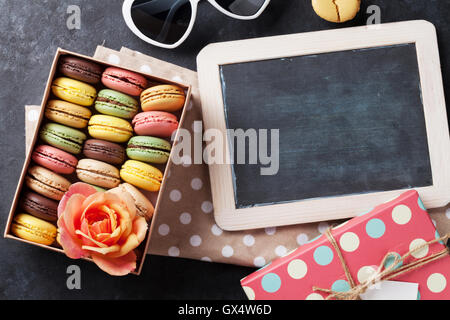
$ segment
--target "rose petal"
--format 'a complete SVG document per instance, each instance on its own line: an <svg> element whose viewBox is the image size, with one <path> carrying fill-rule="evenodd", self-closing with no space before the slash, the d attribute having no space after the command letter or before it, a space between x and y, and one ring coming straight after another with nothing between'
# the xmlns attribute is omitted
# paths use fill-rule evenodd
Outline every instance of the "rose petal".
<svg viewBox="0 0 450 320"><path fill-rule="evenodd" d="M108 234L108 236L106 237L104 237L97 239L106 245L113 245L117 243L120 238L121 234L122 234L121 229L119 226L112 234Z"/></svg>
<svg viewBox="0 0 450 320"><path fill-rule="evenodd" d="M82 217L83 221L86 217L86 214L95 210L104 205L106 201L105 197L105 193L96 193L86 198L83 204L84 211Z"/></svg>
<svg viewBox="0 0 450 320"><path fill-rule="evenodd" d="M96 245L91 241L87 239L92 238L92 235L90 234L88 222L85 220L83 220L80 229L80 231L88 237L82 237L82 241L83 245Z"/></svg>
<svg viewBox="0 0 450 320"><path fill-rule="evenodd" d="M63 248L64 251L67 256L72 259L80 259L88 256L88 255L82 248L81 242L77 239L72 238L68 232L66 230L65 223L64 225L64 220L59 220L58 223L60 235L60 243Z"/></svg>
<svg viewBox="0 0 450 320"><path fill-rule="evenodd" d="M114 209L119 217L119 225L122 232L121 236L121 240L125 240L130 234L132 231L132 221L130 217L129 213L126 208L119 204L115 203L110 205L112 209Z"/></svg>
<svg viewBox="0 0 450 320"><path fill-rule="evenodd" d="M106 241L110 239L112 235L109 233L104 233L102 234L97 234L96 237L97 241L104 243L106 245L112 245L115 243L109 243L109 240L108 243Z"/></svg>
<svg viewBox="0 0 450 320"><path fill-rule="evenodd" d="M111 206L111 204L117 203L121 203L121 199L116 195L111 193L98 193L96 194L89 196L91 197L86 198L85 202L83 203L84 211L82 219L85 219L86 215L90 212L92 212L96 210L102 211L101 207L106 206Z"/></svg>
<svg viewBox="0 0 450 320"><path fill-rule="evenodd" d="M129 213L130 219L133 221L136 215L136 207L135 202L133 198L128 192L123 192L121 188L116 188L111 190L110 190L106 193L114 194L118 196L126 208Z"/></svg>
<svg viewBox="0 0 450 320"><path fill-rule="evenodd" d="M108 215L109 219L110 220L105 219L104 221L108 223L109 227L109 232L111 232L116 229L117 225L117 217L116 212L112 209L106 206L103 206L102 209L103 213L104 212ZM106 230L105 228L104 230Z"/></svg>
<svg viewBox="0 0 450 320"><path fill-rule="evenodd" d="M136 208L136 203L132 197L129 193L125 193L121 199L124 201L130 215L130 219L133 220L136 216L137 209Z"/></svg>
<svg viewBox="0 0 450 320"><path fill-rule="evenodd" d="M133 251L128 254L120 258L113 259L106 256L99 255L95 254L92 254L93 261L95 262L100 269L109 274L113 276L123 276L127 275L132 272L136 269L136 259L137 259L136 255Z"/></svg>
<svg viewBox="0 0 450 320"><path fill-rule="evenodd" d="M75 231L80 228L81 224L82 205L85 199L85 196L80 194L74 194L69 199L66 204L65 210L61 216L64 220L67 230L72 237L76 237Z"/></svg>
<svg viewBox="0 0 450 320"><path fill-rule="evenodd" d="M139 242L141 243L145 238L147 234L148 226L148 225L145 218L143 217L139 217L134 221L133 226L133 233L136 234L137 237Z"/></svg>
<svg viewBox="0 0 450 320"><path fill-rule="evenodd" d="M78 230L75 232L80 236L84 238L82 239L86 239L88 240L87 243L92 243L92 245L94 245L98 246L102 248L107 248L107 245L106 245L102 243L97 241L88 235L87 235L82 232ZM83 242L84 246L82 247L86 246L86 242L84 240Z"/></svg>
<svg viewBox="0 0 450 320"><path fill-rule="evenodd" d="M114 258L118 258L126 255L131 251L137 248L140 244L135 234L131 234L120 247L120 250L114 253L109 254L108 257Z"/></svg>
<svg viewBox="0 0 450 320"><path fill-rule="evenodd" d="M104 255L105 255L116 252L121 249L119 245L115 245L113 246L102 248L87 246L82 246L83 250L91 251L97 253Z"/></svg>
<svg viewBox="0 0 450 320"><path fill-rule="evenodd" d="M86 196L84 197L88 197L93 194L97 193L97 190L91 186L87 184L83 183L74 183L65 194L59 204L58 209L58 217L62 215L62 214L65 210L68 200L75 194L80 194Z"/></svg>
<svg viewBox="0 0 450 320"><path fill-rule="evenodd" d="M113 253L108 255L110 257L116 258L127 254L131 251L137 248L142 242L145 238L147 232L148 226L144 217L140 217L134 221L133 226L133 233L129 235L125 242L117 253Z"/></svg>

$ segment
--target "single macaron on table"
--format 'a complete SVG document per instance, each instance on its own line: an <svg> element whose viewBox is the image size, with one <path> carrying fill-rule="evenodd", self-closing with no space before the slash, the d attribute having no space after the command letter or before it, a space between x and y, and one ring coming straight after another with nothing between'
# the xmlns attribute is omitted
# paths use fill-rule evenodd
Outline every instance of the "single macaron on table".
<svg viewBox="0 0 450 320"><path fill-rule="evenodd" d="M121 196L125 195L135 204L132 215L140 218L148 224L145 239L141 239L134 251L137 258L136 267L132 273L137 275L141 273L153 227L153 217L159 214L159 209L165 188L167 172L172 164L171 157L174 141L178 141L178 128L182 126L191 94L190 86L125 68L58 48L46 88L39 119L30 150L27 155L6 226L5 237L68 255L60 241L66 241L59 227L67 225L61 221L61 215L72 207L76 201L69 201L74 194L87 191L108 194ZM100 243L105 236L111 241L116 237L115 232L108 236L104 229L95 242L101 252L106 247ZM104 214L114 217L113 210L101 205L98 210L105 210ZM80 243L86 240L83 231L77 231ZM93 261L93 257L88 255L82 259ZM95 228L103 228L95 223Z"/></svg>

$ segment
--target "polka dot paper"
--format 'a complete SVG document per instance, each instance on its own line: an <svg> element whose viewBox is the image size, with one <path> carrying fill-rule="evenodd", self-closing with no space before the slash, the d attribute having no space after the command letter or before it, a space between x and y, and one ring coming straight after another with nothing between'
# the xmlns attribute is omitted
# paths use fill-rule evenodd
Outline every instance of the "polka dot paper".
<svg viewBox="0 0 450 320"><path fill-rule="evenodd" d="M400 256L431 241L440 237L417 192L413 190L406 192L399 197L349 221L343 225L333 229L332 233L338 244L354 281L358 284L365 282L374 274L387 253L392 253L385 263L385 267L391 266L395 260L395 256ZM316 240L307 244L264 267L241 281L244 291L250 300L276 300L280 299L299 300L325 300L328 294L313 290L313 286L344 293L352 288L346 277L337 252L326 236L322 235ZM450 300L450 255L391 280L419 283L420 300ZM443 243L434 243L425 246L411 255L404 263L407 264L446 249ZM394 270L403 266L400 261Z"/></svg>

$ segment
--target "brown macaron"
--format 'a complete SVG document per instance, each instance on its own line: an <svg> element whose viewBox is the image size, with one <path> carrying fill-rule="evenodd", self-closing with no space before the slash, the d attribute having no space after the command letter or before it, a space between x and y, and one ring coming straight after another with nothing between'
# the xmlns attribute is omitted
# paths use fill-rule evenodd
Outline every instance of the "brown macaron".
<svg viewBox="0 0 450 320"><path fill-rule="evenodd" d="M126 158L125 151L124 147L118 144L102 140L95 139L91 139L86 141L84 146L83 153L86 157L92 159L97 160L111 164L116 165L120 165L124 163Z"/></svg>
<svg viewBox="0 0 450 320"><path fill-rule="evenodd" d="M25 192L21 200L21 208L27 213L36 217L44 220L53 222L57 221L58 216L57 213L58 206L58 202L51 200L36 193L32 192Z"/></svg>
<svg viewBox="0 0 450 320"><path fill-rule="evenodd" d="M39 166L32 166L28 171L28 173L25 179L27 187L39 194L51 199L55 200L60 201L71 185L70 181L59 175L49 170Z"/></svg>
<svg viewBox="0 0 450 320"><path fill-rule="evenodd" d="M84 59L72 56L63 56L60 60L59 69L60 73L70 78L81 81L91 84L96 84L100 82L103 70L103 68L95 63Z"/></svg>

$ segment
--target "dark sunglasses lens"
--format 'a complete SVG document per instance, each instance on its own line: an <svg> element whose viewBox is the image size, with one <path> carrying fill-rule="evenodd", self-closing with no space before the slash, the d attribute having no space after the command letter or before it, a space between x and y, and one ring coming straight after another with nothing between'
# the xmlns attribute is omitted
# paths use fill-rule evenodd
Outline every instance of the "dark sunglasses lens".
<svg viewBox="0 0 450 320"><path fill-rule="evenodd" d="M256 14L261 8L264 4L266 0L216 0L217 3L226 10L234 14L242 16L252 16Z"/></svg>
<svg viewBox="0 0 450 320"><path fill-rule="evenodd" d="M136 0L133 4L131 10L131 16L135 25L144 35L153 40L168 45L174 44L180 40L187 31L192 17L192 8L189 0Z"/></svg>

